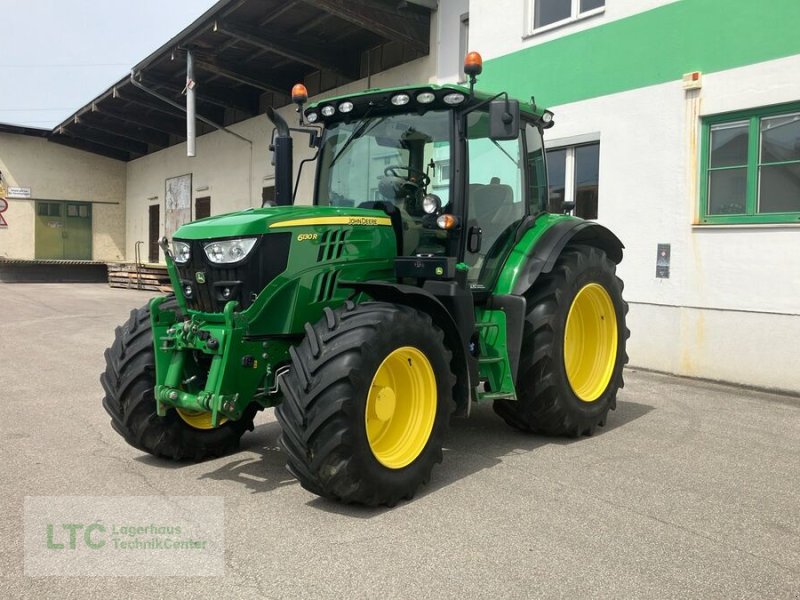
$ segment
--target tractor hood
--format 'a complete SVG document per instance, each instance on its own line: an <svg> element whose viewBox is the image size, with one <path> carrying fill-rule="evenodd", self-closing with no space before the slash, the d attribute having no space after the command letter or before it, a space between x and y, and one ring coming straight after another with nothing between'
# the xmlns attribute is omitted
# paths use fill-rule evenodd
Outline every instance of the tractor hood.
<svg viewBox="0 0 800 600"><path fill-rule="evenodd" d="M174 234L175 239L195 240L255 236L274 231L284 230L288 227L305 227L335 225L359 225L363 226L390 225L390 220L384 212L378 210L351 208L307 206L279 206L275 207L251 208L243 211L211 217L183 225Z"/></svg>

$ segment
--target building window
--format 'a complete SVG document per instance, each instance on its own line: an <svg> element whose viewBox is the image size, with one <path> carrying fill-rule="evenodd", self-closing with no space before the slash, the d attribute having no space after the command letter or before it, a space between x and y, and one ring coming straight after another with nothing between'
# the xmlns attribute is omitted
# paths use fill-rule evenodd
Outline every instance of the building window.
<svg viewBox="0 0 800 600"><path fill-rule="evenodd" d="M194 220L198 220L210 217L211 213L210 206L210 196L195 198L195 213ZM263 195L263 189L262 192Z"/></svg>
<svg viewBox="0 0 800 600"><path fill-rule="evenodd" d="M604 11L605 5L605 0L530 0L532 18L530 24L530 32L536 33L563 25L579 19L594 15Z"/></svg>
<svg viewBox="0 0 800 600"><path fill-rule="evenodd" d="M567 212L585 219L596 219L598 215L599 173L599 142L548 149L546 154L549 185L549 211L554 213Z"/></svg>
<svg viewBox="0 0 800 600"><path fill-rule="evenodd" d="M264 186L262 188L262 206L268 203L274 204L275 200L275 188L274 183L270 185Z"/></svg>
<svg viewBox="0 0 800 600"><path fill-rule="evenodd" d="M431 184L434 189L448 188L450 181L450 161L449 160L443 160L435 161L435 165L431 177Z"/></svg>
<svg viewBox="0 0 800 600"><path fill-rule="evenodd" d="M800 105L784 105L704 118L701 149L700 222L710 224L766 223L800 222Z"/></svg>

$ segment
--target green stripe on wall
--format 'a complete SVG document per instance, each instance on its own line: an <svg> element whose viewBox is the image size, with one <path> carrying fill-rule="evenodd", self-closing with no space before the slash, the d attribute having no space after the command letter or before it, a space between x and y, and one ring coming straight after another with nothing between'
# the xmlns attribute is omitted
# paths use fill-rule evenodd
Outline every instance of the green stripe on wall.
<svg viewBox="0 0 800 600"><path fill-rule="evenodd" d="M680 79L683 74L694 70L711 73L800 53L800 0L680 0L667 5L620 20L601 25L487 61L478 85L483 90L505 90L522 100L534 95L539 106L554 106ZM786 73L786 77L799 77L800 73Z"/></svg>

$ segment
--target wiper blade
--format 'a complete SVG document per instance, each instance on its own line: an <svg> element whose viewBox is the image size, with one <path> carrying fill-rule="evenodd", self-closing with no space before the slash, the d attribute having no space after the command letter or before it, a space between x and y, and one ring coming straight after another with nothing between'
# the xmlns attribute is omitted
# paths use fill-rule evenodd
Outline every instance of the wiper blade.
<svg viewBox="0 0 800 600"><path fill-rule="evenodd" d="M492 143L506 155L517 168L519 168L520 164L520 162L512 157L506 150L493 139L489 138Z"/></svg>
<svg viewBox="0 0 800 600"><path fill-rule="evenodd" d="M340 150L333 158L328 166L329 170L334 165L347 149L354 140L362 136L386 119L386 117L382 117L372 122L366 120L366 114L364 119L356 129L351 134L344 143Z"/></svg>

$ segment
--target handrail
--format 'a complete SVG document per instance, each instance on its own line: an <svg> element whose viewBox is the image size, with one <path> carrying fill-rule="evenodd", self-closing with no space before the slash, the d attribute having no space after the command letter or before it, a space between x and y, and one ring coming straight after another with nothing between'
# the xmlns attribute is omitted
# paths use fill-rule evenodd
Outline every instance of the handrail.
<svg viewBox="0 0 800 600"><path fill-rule="evenodd" d="M140 240L135 243L135 265L137 277L137 289L142 289L142 285L141 268L143 265L141 258L140 245L144 245L144 242Z"/></svg>

